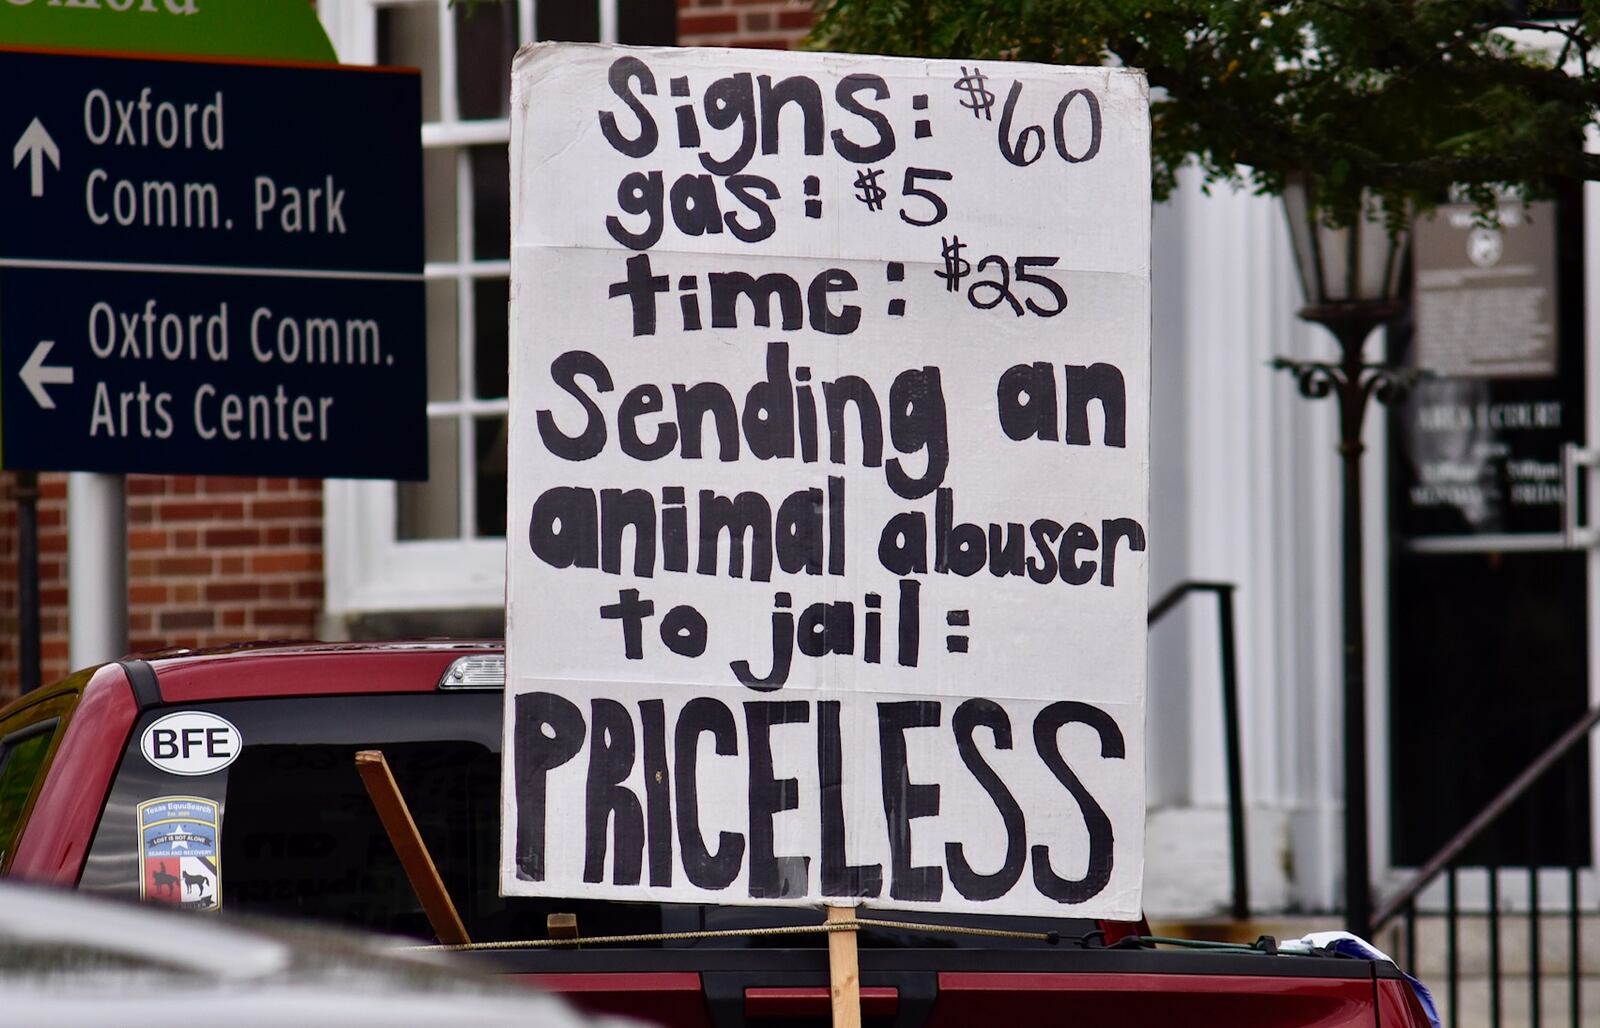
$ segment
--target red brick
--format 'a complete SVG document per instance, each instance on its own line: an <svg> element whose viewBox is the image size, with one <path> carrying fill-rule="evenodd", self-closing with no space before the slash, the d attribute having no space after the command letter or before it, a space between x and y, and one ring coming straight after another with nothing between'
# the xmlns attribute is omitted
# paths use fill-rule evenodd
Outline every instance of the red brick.
<svg viewBox="0 0 1600 1028"><path fill-rule="evenodd" d="M200 586L192 582L175 584L172 589L172 598L174 603L181 604L193 604L200 601Z"/></svg>
<svg viewBox="0 0 1600 1028"><path fill-rule="evenodd" d="M172 539L174 549L181 550L193 550L198 546L199 534L195 529L181 529L173 532Z"/></svg>
<svg viewBox="0 0 1600 1028"><path fill-rule="evenodd" d="M812 24L813 18L812 12L808 10L781 11L778 16L779 27L783 29L804 29L809 30Z"/></svg>
<svg viewBox="0 0 1600 1028"><path fill-rule="evenodd" d="M250 560L250 567L255 573L266 574L282 572L311 571L320 571L322 562L320 553L297 551L289 552L266 552L254 554Z"/></svg>
<svg viewBox="0 0 1600 1028"><path fill-rule="evenodd" d="M240 502L191 500L187 501L166 501L159 506L159 514L163 521L228 519L233 520L242 519L244 515L244 505Z"/></svg>
<svg viewBox="0 0 1600 1028"><path fill-rule="evenodd" d="M168 587L164 584L152 582L131 583L128 594L128 601L130 605L150 605L161 604L167 601L169 592Z"/></svg>
<svg viewBox="0 0 1600 1028"><path fill-rule="evenodd" d="M278 608L255 608L253 620L256 625L267 626L283 626L306 630L313 628L316 621L316 611L305 608L282 607Z"/></svg>
<svg viewBox="0 0 1600 1028"><path fill-rule="evenodd" d="M681 36L686 35L728 33L736 32L738 28L738 18L732 14L696 14L694 15L680 15L678 19L678 31Z"/></svg>
<svg viewBox="0 0 1600 1028"><path fill-rule="evenodd" d="M261 480L253 477L237 477L215 476L206 478L201 480L201 490L207 494L232 494L239 493L252 495L258 492Z"/></svg>
<svg viewBox="0 0 1600 1028"><path fill-rule="evenodd" d="M744 30L754 32L763 32L771 30L773 26L773 20L771 12L750 12L745 15L744 22Z"/></svg>
<svg viewBox="0 0 1600 1028"><path fill-rule="evenodd" d="M322 514L322 503L320 498L310 499L256 500L251 503L251 511L254 517L268 519L319 518Z"/></svg>
<svg viewBox="0 0 1600 1028"><path fill-rule="evenodd" d="M129 475L126 482L126 489L128 497L155 496L162 496L167 494L169 479L158 476Z"/></svg>
<svg viewBox="0 0 1600 1028"><path fill-rule="evenodd" d="M245 572L247 563L246 558L242 556L231 556L225 555L220 558L218 572L223 575L237 575Z"/></svg>
<svg viewBox="0 0 1600 1028"><path fill-rule="evenodd" d="M220 617L221 623L224 627L239 628L246 624L247 610L235 608L221 611Z"/></svg>
<svg viewBox="0 0 1600 1028"><path fill-rule="evenodd" d="M206 575L213 572L213 560L208 554L199 556L169 557L161 558L155 561L155 573L164 576Z"/></svg>
<svg viewBox="0 0 1600 1028"><path fill-rule="evenodd" d="M261 532L256 527L232 527L207 529L204 533L204 545L209 548L220 547L244 547L258 545L261 539Z"/></svg>
<svg viewBox="0 0 1600 1028"><path fill-rule="evenodd" d="M198 484L197 479L190 477L171 477L169 481L169 492L174 495L194 495L198 490Z"/></svg>
<svg viewBox="0 0 1600 1028"><path fill-rule="evenodd" d="M159 621L162 630L208 628L215 624L215 612L209 609L199 610L172 610L164 611L160 614Z"/></svg>
<svg viewBox="0 0 1600 1028"><path fill-rule="evenodd" d="M166 532L157 530L135 530L128 533L128 546L130 550L158 550L167 548L168 537Z"/></svg>
<svg viewBox="0 0 1600 1028"><path fill-rule="evenodd" d="M253 601L259 599L261 592L261 583L254 581L221 581L207 584L205 592L206 600L213 603L235 601Z"/></svg>

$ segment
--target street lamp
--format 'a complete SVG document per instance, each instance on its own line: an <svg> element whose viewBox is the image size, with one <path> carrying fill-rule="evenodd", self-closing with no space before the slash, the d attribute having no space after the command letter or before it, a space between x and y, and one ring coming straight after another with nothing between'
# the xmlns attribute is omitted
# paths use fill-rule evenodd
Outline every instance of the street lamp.
<svg viewBox="0 0 1600 1028"><path fill-rule="evenodd" d="M1361 423L1370 398L1386 404L1401 401L1416 377L1416 370L1363 361L1364 342L1374 329L1402 314L1406 306L1398 294L1409 224L1400 218L1389 218L1377 199L1364 195L1359 213L1337 225L1317 206L1313 178L1301 175L1288 178L1283 194L1296 264L1306 301L1298 317L1325 326L1337 341L1341 357L1335 362L1276 359L1272 365L1295 375L1300 393L1307 398L1337 397L1339 412L1339 450L1343 468L1342 524L1343 710L1345 809L1344 851L1346 928L1361 937L1369 935L1371 906L1368 847L1365 715L1365 667L1361 477Z"/></svg>

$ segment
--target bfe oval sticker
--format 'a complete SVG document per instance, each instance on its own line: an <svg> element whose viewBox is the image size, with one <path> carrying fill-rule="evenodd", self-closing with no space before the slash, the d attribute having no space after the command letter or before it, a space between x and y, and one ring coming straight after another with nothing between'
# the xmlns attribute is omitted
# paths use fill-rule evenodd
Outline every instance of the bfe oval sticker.
<svg viewBox="0 0 1600 1028"><path fill-rule="evenodd" d="M180 711L160 717L146 729L141 738L141 750L146 760L158 769L177 775L196 776L213 773L226 767L236 759L242 747L241 735L236 727L224 718L203 711Z"/></svg>

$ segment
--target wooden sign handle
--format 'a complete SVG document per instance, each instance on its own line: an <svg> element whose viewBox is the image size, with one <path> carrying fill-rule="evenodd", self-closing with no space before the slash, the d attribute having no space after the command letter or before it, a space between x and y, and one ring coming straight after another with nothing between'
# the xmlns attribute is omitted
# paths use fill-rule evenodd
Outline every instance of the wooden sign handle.
<svg viewBox="0 0 1600 1028"><path fill-rule="evenodd" d="M861 1016L857 930L853 928L828 933L831 999L833 1028L861 1028ZM855 918L856 911L854 907L827 906L826 917L827 922L849 921Z"/></svg>
<svg viewBox="0 0 1600 1028"><path fill-rule="evenodd" d="M448 945L469 944L471 940L441 879L382 752L376 749L356 752L355 764L392 845L439 941Z"/></svg>

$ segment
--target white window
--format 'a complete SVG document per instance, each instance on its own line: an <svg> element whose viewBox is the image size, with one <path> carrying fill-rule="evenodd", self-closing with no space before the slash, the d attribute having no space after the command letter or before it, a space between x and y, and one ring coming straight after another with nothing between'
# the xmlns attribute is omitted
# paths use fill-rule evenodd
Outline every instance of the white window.
<svg viewBox="0 0 1600 1028"><path fill-rule="evenodd" d="M508 102L511 60L520 44L542 38L671 44L677 8L673 0L455 0L320 0L319 14L342 62L421 68L430 479L422 484L328 480L325 493L327 609L334 617L363 612L501 607L504 600L509 249Z"/></svg>

